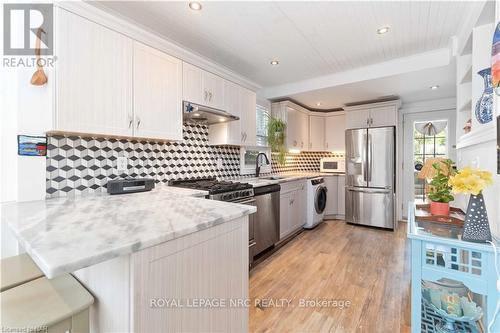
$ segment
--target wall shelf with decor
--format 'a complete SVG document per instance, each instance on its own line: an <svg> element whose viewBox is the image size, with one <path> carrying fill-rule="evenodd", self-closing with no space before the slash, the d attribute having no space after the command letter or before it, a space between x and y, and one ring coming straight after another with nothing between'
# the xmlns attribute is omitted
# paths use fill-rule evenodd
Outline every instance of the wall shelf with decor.
<svg viewBox="0 0 500 333"><path fill-rule="evenodd" d="M495 268L495 256L493 246L489 244L466 242L461 239L463 225L454 221L440 221L426 218L421 211L425 209L410 202L409 206L407 235L411 242L411 262L412 274L411 293L412 332L438 332L444 326L452 331L461 332L486 332L489 324L493 320L496 306L500 295L496 288L497 279ZM492 323L491 332L500 332L500 317ZM500 247L498 242L494 240L497 245L497 254ZM457 222L461 214L457 214Z"/></svg>

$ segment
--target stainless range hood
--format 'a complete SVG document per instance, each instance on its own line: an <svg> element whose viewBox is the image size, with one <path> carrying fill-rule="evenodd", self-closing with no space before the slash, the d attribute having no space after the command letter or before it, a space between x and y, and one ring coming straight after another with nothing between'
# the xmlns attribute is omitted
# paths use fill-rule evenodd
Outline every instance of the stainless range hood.
<svg viewBox="0 0 500 333"><path fill-rule="evenodd" d="M191 122L207 124L209 125L223 123L241 119L225 111L185 101L183 103L183 118L185 122Z"/></svg>

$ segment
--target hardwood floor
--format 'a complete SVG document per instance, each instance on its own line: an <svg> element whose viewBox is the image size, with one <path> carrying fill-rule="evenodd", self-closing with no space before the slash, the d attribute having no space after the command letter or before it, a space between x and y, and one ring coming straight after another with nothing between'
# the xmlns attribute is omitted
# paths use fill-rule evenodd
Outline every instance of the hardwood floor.
<svg viewBox="0 0 500 333"><path fill-rule="evenodd" d="M353 226L337 219L323 223L313 230L305 231L257 266L250 274L250 295L252 302L249 327L252 332L410 332L410 280L409 243L406 239L406 223L400 223L398 230L394 232L358 226ZM330 306L299 307L300 299L315 300L342 300L351 302L350 306L342 308ZM256 307L256 301L269 299L276 300L291 299L291 305L282 307L267 307L262 301Z"/></svg>

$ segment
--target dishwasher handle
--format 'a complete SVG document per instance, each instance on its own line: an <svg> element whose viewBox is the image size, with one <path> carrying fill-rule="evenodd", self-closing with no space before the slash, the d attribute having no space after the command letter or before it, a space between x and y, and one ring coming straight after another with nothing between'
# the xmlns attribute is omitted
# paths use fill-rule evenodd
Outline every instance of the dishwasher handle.
<svg viewBox="0 0 500 333"><path fill-rule="evenodd" d="M262 186L258 187L254 187L254 196L264 195L267 194L275 192L279 192L281 190L281 186L277 184L274 184L270 185Z"/></svg>

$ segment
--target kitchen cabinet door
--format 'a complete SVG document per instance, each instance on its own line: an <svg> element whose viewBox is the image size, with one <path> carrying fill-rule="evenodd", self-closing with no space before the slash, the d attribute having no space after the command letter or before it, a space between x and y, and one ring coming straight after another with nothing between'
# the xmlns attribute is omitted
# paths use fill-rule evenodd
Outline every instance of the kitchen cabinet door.
<svg viewBox="0 0 500 333"><path fill-rule="evenodd" d="M336 115L334 116L330 116L325 118L325 150L337 152L345 152L345 141L346 119L345 115Z"/></svg>
<svg viewBox="0 0 500 333"><path fill-rule="evenodd" d="M182 77L183 90L182 94L183 96L183 100L198 104L205 105L205 102L203 92L203 70L197 67L185 62L182 63L183 71L183 79Z"/></svg>
<svg viewBox="0 0 500 333"><path fill-rule="evenodd" d="M133 41L121 34L62 9L57 7L59 16L56 25L57 50L56 75L56 109L54 126L56 130L75 132L132 136L132 67Z"/></svg>
<svg viewBox="0 0 500 333"><path fill-rule="evenodd" d="M134 47L134 113L135 117L134 128L134 135L140 137L174 140L182 140L182 61L141 43L135 42Z"/></svg>
<svg viewBox="0 0 500 333"><path fill-rule="evenodd" d="M374 108L370 110L370 119L371 117L370 125L371 127L392 126L397 126L397 116L396 107L392 106L384 107Z"/></svg>
<svg viewBox="0 0 500 333"><path fill-rule="evenodd" d="M301 189L291 192L291 199L289 219L290 225L290 232L294 232L302 227L305 221L302 220L303 214L303 209L302 202L303 193Z"/></svg>
<svg viewBox="0 0 500 333"><path fill-rule="evenodd" d="M369 126L370 110L368 109L365 109L361 110L352 110L346 111L346 128L348 129L359 128L365 128Z"/></svg>
<svg viewBox="0 0 500 333"><path fill-rule="evenodd" d="M308 135L309 131L308 129L309 123L308 115L302 112L291 107L287 106L286 108L287 130L287 148L297 150L307 150L308 146L309 139Z"/></svg>
<svg viewBox="0 0 500 333"><path fill-rule="evenodd" d="M340 215L345 215L345 175L340 175L336 178L338 178L338 189L337 193L338 199L338 210L337 214Z"/></svg>
<svg viewBox="0 0 500 333"><path fill-rule="evenodd" d="M204 104L211 107L218 109L224 109L224 79L213 74L205 71L203 71L202 76L203 91L202 91L205 102Z"/></svg>
<svg viewBox="0 0 500 333"><path fill-rule="evenodd" d="M256 96L255 92L254 92L242 87L239 87L239 91L240 115L240 122L241 130L242 144L248 146L256 146Z"/></svg>
<svg viewBox="0 0 500 333"><path fill-rule="evenodd" d="M325 149L325 117L315 116L309 116L309 150L314 151L321 151Z"/></svg>
<svg viewBox="0 0 500 333"><path fill-rule="evenodd" d="M284 193L280 194L280 240L284 239L291 231L291 223L290 219L291 215L291 211L290 209L293 193L294 192Z"/></svg>
<svg viewBox="0 0 500 333"><path fill-rule="evenodd" d="M339 195L338 176L325 176L324 178L327 189L327 202L325 210L325 215L337 215L338 213L339 199Z"/></svg>
<svg viewBox="0 0 500 333"><path fill-rule="evenodd" d="M298 227L302 227L305 224L307 216L307 188L306 184L307 180L303 180L302 179L300 188L297 193L297 199L298 203L299 215Z"/></svg>
<svg viewBox="0 0 500 333"><path fill-rule="evenodd" d="M228 144L233 145L238 145L242 144L243 137L241 129L241 118L240 120L232 121L227 123L215 124L209 126L209 145L224 145ZM229 81L224 81L224 110L236 116L241 117L240 111L239 92L239 86Z"/></svg>

